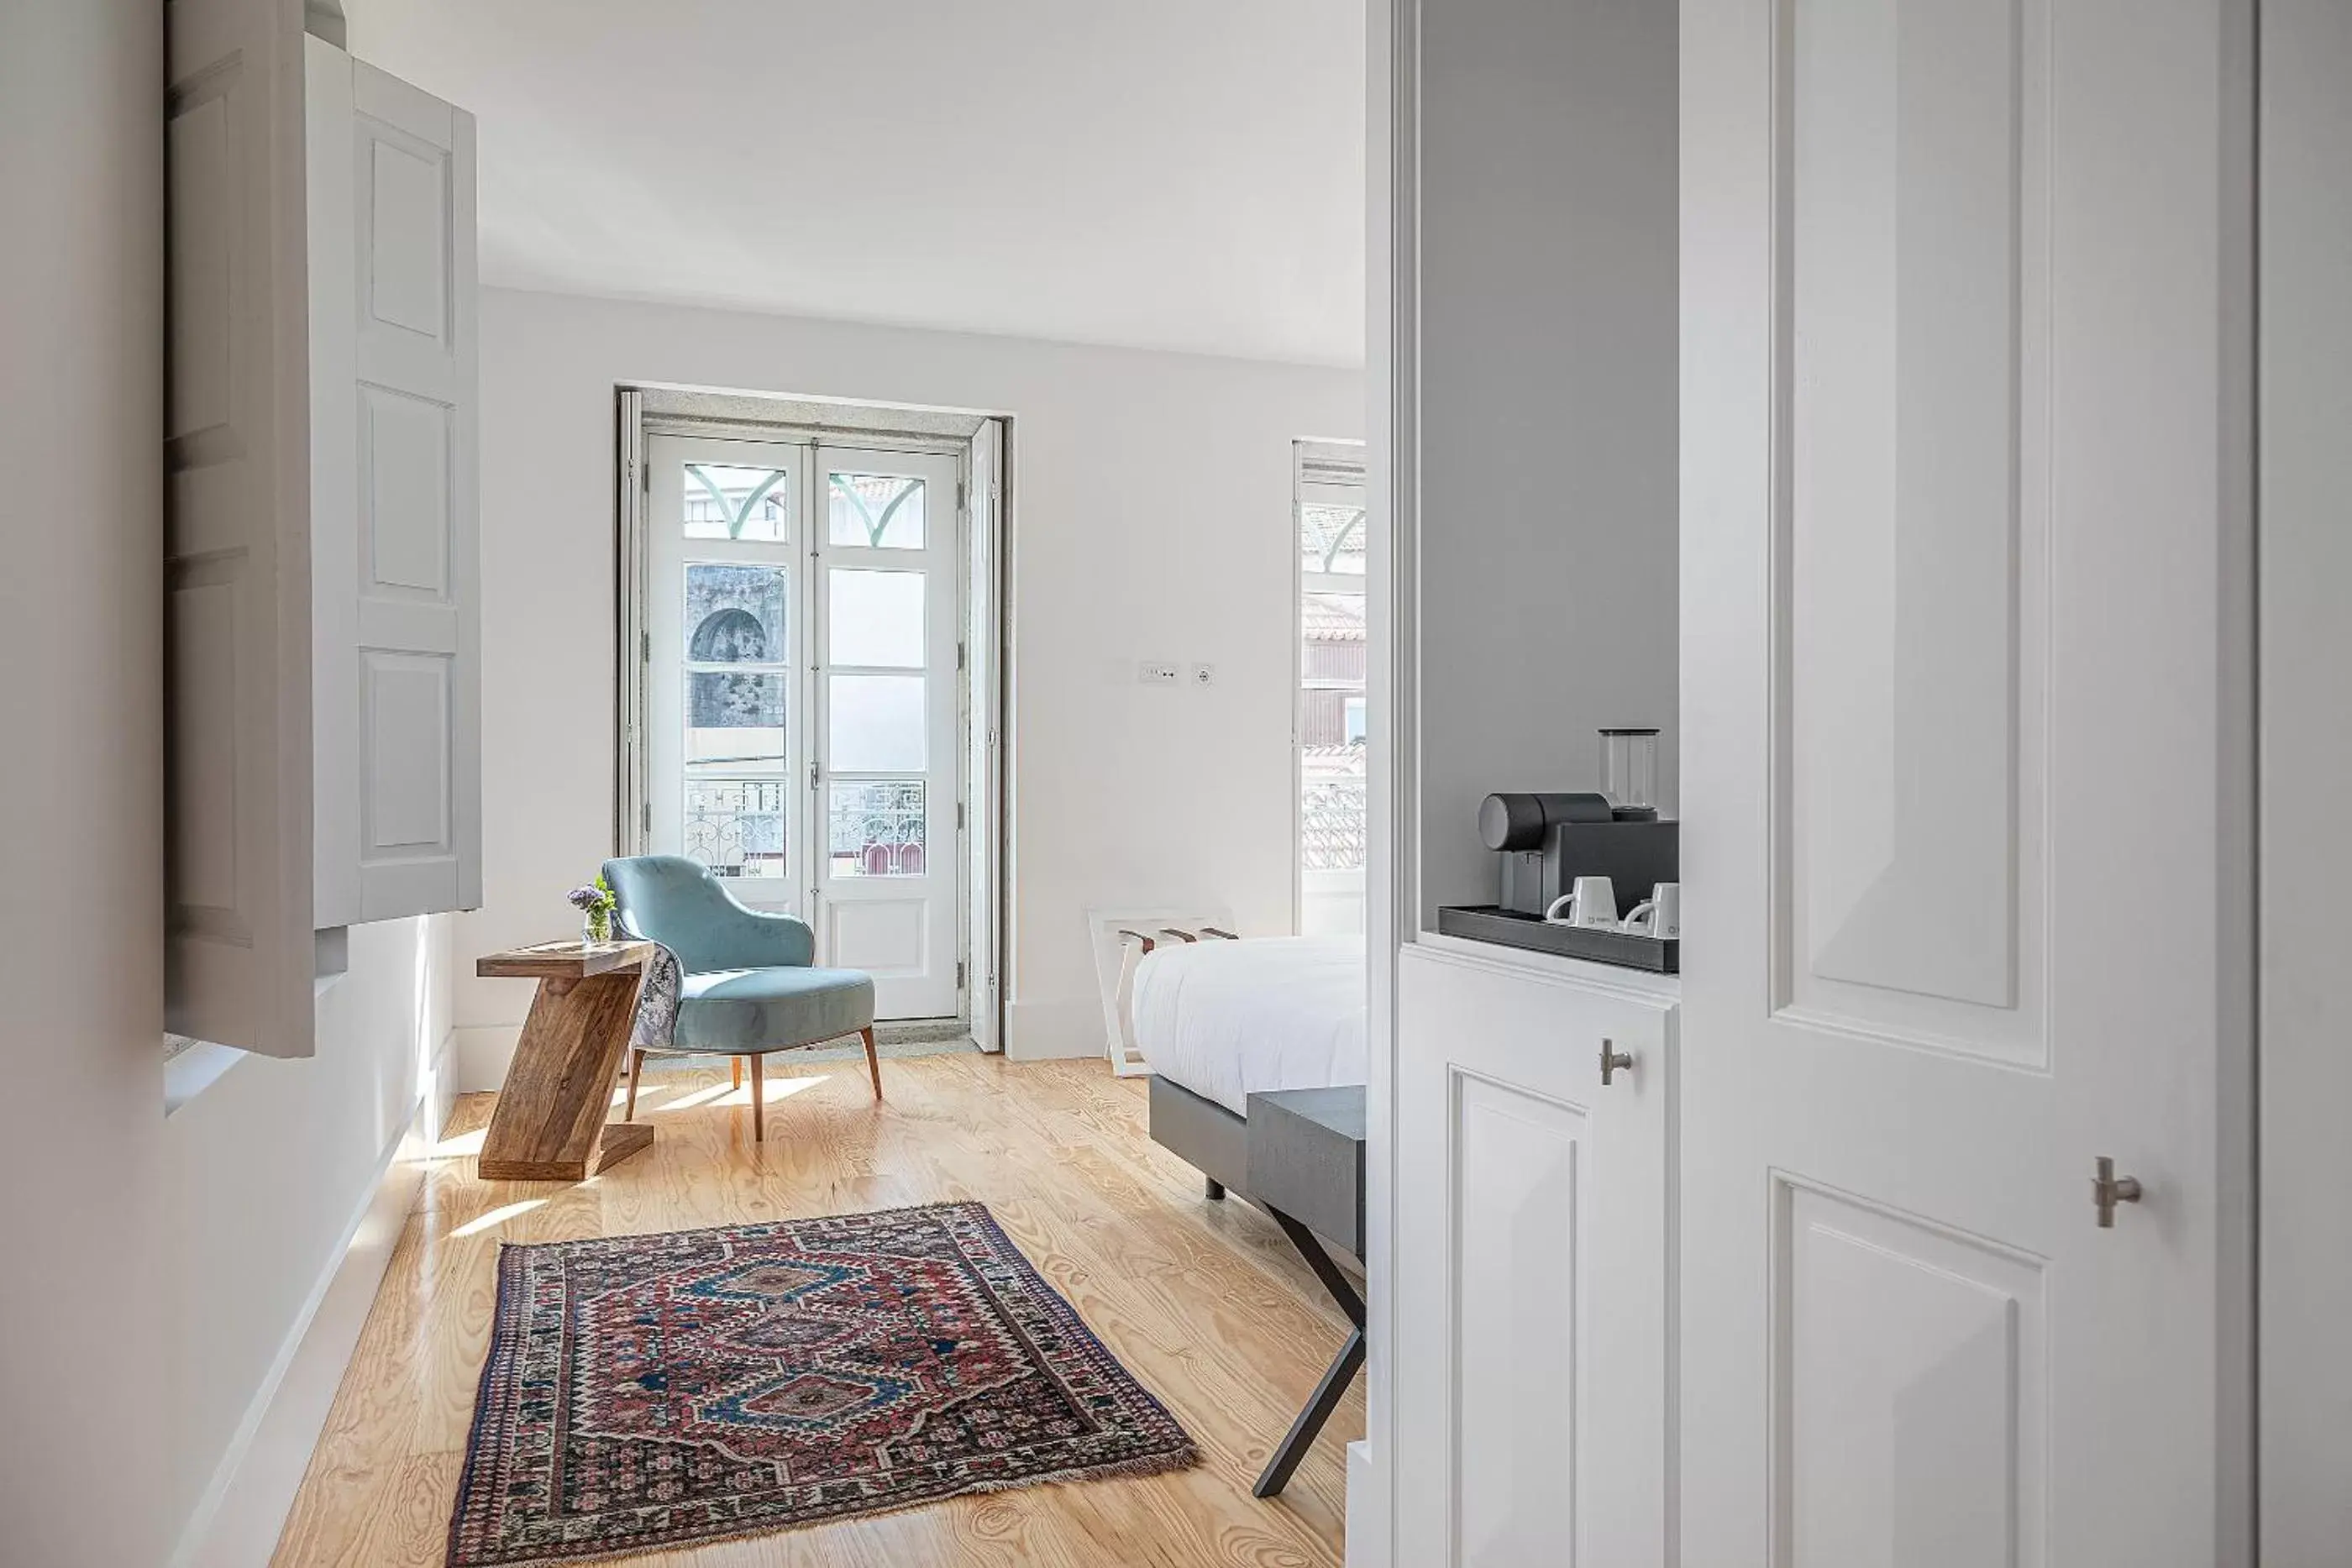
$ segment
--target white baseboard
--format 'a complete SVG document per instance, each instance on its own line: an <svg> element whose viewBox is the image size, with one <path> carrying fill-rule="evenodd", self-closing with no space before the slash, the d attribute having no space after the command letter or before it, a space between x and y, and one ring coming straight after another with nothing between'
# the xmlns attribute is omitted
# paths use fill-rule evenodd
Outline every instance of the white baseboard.
<svg viewBox="0 0 2352 1568"><path fill-rule="evenodd" d="M1066 1059L1107 1056L1102 1002L1096 995L1046 1001L1014 1001L1007 1004L1003 1053L1008 1060Z"/></svg>
<svg viewBox="0 0 2352 1568"><path fill-rule="evenodd" d="M521 1031L520 1022L483 1026L463 1026L453 1030L455 1071L454 1087L457 1093L495 1092L500 1089Z"/></svg>
<svg viewBox="0 0 2352 1568"><path fill-rule="evenodd" d="M1385 1500L1376 1496L1375 1468L1368 1439L1358 1439L1346 1446L1346 1525L1345 1563L1348 1568L1390 1568L1391 1553Z"/></svg>
<svg viewBox="0 0 2352 1568"><path fill-rule="evenodd" d="M411 1122L383 1152L378 1175L289 1332L169 1558L170 1568L252 1568L269 1560L421 1183L424 1156L439 1136L454 1094L454 1033L436 1054Z"/></svg>

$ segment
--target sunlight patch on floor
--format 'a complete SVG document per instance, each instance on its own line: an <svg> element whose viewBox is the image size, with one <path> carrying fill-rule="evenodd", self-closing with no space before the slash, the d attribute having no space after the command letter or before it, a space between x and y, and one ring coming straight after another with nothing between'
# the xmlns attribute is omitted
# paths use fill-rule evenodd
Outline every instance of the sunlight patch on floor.
<svg viewBox="0 0 2352 1568"><path fill-rule="evenodd" d="M425 1157L434 1160L475 1156L480 1154L487 1128L479 1128L446 1138L431 1146Z"/></svg>
<svg viewBox="0 0 2352 1568"><path fill-rule="evenodd" d="M451 1239L461 1239L481 1233L544 1206L546 1198L532 1198L503 1206L486 1212L473 1220L450 1231Z"/></svg>

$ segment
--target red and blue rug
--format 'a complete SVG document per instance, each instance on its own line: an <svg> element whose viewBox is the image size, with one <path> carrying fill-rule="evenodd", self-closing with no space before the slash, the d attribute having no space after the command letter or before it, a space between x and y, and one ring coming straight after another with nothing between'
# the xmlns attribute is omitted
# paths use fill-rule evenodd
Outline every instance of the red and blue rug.
<svg viewBox="0 0 2352 1568"><path fill-rule="evenodd" d="M761 1533L1031 1483L1159 1472L1192 1464L1197 1453L1184 1430L1093 1336L976 1202L699 1230L502 1249L494 1328L450 1531L450 1568L567 1563Z"/></svg>

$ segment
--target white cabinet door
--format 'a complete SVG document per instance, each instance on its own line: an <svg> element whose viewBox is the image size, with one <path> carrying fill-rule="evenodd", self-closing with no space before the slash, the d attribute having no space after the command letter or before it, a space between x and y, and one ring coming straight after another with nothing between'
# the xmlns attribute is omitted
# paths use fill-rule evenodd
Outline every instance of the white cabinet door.
<svg viewBox="0 0 2352 1568"><path fill-rule="evenodd" d="M313 37L307 45L314 691L317 732L316 921L322 928L480 904L478 489L477 476L475 145L473 117Z"/></svg>
<svg viewBox="0 0 2352 1568"><path fill-rule="evenodd" d="M301 6L277 0L174 0L169 6L167 263L170 330L166 465L168 1030L271 1055L310 1055L313 1038L311 710L305 336Z"/></svg>
<svg viewBox="0 0 2352 1568"><path fill-rule="evenodd" d="M2242 1103L2248 898L2242 841L2244 629L2230 610L2244 571L2245 167L2245 8L2213 0L1685 0L1682 9L1682 544L1685 1049L1681 1100L1683 1557L1709 1568L2183 1565L2240 1560L2227 1535L2230 1275L2221 1262L2232 1104ZM2091 1177L2102 1155L2142 1186L2104 1229Z"/></svg>
<svg viewBox="0 0 2352 1568"><path fill-rule="evenodd" d="M1669 1167L1676 1030L1670 997L1502 962L1425 942L1403 946L1399 964L1396 1228L1393 1239L1396 1563L1426 1568L1635 1568L1664 1563L1669 1526ZM1601 1078L1602 1051L1631 1061Z"/></svg>

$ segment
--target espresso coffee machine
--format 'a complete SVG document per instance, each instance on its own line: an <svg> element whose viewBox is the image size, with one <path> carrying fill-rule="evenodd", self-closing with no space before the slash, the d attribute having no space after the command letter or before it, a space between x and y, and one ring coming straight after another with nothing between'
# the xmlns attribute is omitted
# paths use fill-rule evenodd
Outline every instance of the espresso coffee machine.
<svg viewBox="0 0 2352 1568"><path fill-rule="evenodd" d="M1605 729L1601 732L1602 788L1596 792L1492 793L1479 806L1478 826L1482 842L1499 855L1498 907L1512 914L1539 917L1581 877L1608 876L1624 904L1644 897L1656 883L1678 882L1678 822L1660 820L1655 803L1657 729Z"/></svg>

